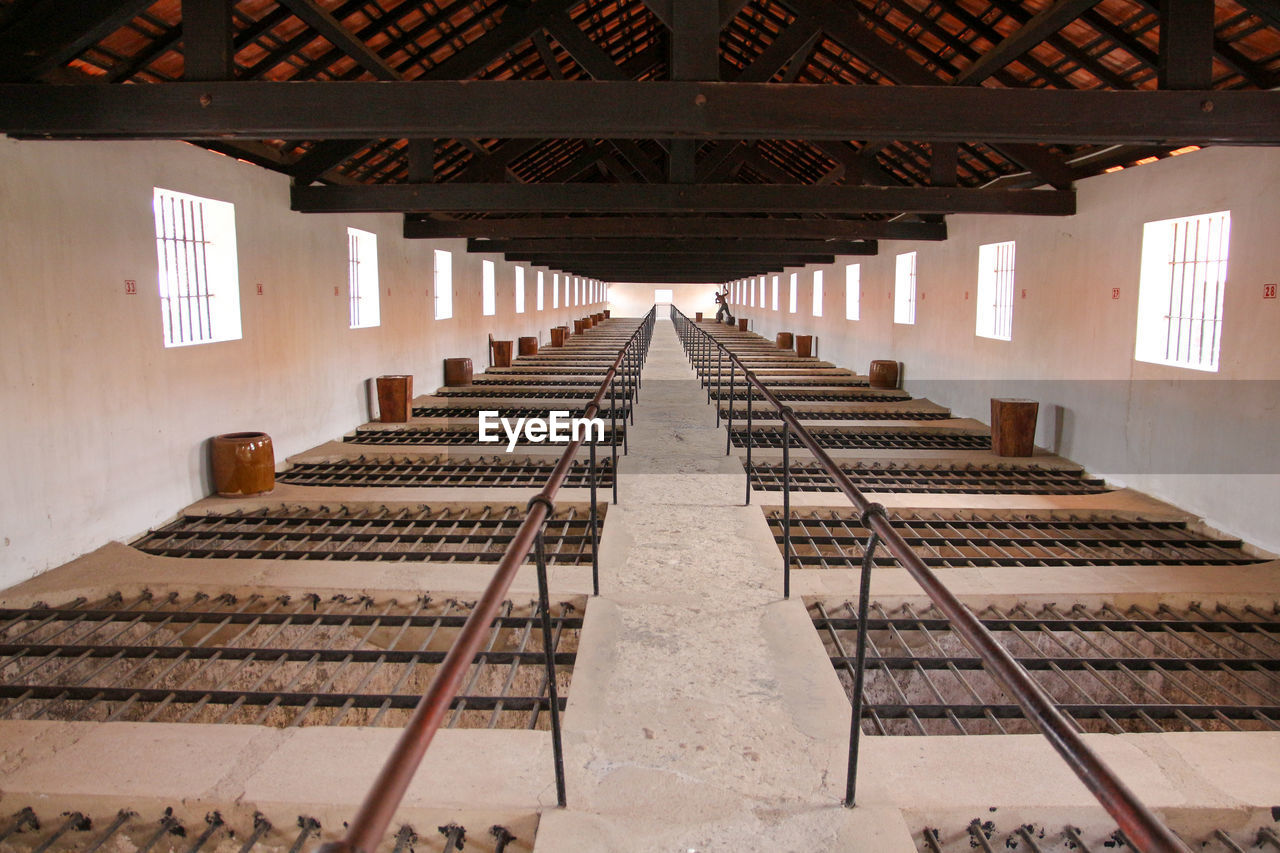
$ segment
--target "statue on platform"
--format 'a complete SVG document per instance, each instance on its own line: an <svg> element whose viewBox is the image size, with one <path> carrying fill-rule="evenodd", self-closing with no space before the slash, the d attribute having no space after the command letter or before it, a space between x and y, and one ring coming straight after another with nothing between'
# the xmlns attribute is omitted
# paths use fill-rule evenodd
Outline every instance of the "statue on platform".
<svg viewBox="0 0 1280 853"><path fill-rule="evenodd" d="M736 322L728 307L729 289L726 287L724 291L718 291L715 295L715 300L719 307L716 314L716 322L720 323L722 322L732 326Z"/></svg>

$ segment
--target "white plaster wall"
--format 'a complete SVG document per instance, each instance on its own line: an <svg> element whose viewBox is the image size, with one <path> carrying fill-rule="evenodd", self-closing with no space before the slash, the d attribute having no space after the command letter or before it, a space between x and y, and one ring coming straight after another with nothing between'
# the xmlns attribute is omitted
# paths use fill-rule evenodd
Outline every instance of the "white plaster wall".
<svg viewBox="0 0 1280 853"><path fill-rule="evenodd" d="M655 290L668 289L672 291L672 304L692 318L697 311L702 311L708 317L714 317L717 308L714 298L717 288L717 284L612 283L610 287L609 304L613 316L626 317L641 317L655 305ZM659 312L667 311L664 303ZM661 315L659 320L665 320L667 316Z"/></svg>
<svg viewBox="0 0 1280 853"><path fill-rule="evenodd" d="M952 407L959 415L988 419L991 396L1030 397L1042 403L1037 441L1120 483L1145 491L1206 517L1210 523L1271 550L1280 550L1280 457L1275 448L1280 420L1280 300L1263 300L1263 284L1280 281L1280 193L1280 149L1213 148L1089 179L1079 183L1078 214L1071 217L951 216L945 243L881 241L879 257L843 258L824 268L824 317L811 317L812 267L800 271L798 313L787 313L787 275L780 276L780 311L734 306L760 333L771 337L779 330L816 334L819 356L864 373L874 357L901 360L908 390ZM1137 362L1133 359L1142 232L1145 222L1230 209L1230 255L1219 372L1215 374ZM1003 240L1016 240L1016 298L1011 342L977 338L974 329L978 246ZM917 250L918 301L916 326L894 325L892 294L896 253ZM861 320L845 321L845 263L861 263Z"/></svg>
<svg viewBox="0 0 1280 853"><path fill-rule="evenodd" d="M180 142L85 143L20 142L0 137L0 346L0 434L4 437L0 474L0 587L18 582L114 539L130 539L209 491L206 442L210 436L228 431L263 430L273 437L277 461L351 429L370 418L368 380L382 373L413 373L419 394L439 386L444 357L467 356L483 367L489 331L502 339L541 333L589 312L587 306L574 306L536 312L536 273L527 273L526 314L515 315L513 267L497 258L497 316L481 317L480 256L465 254L465 241L404 241L397 215L303 215L289 211L289 179ZM241 340L171 349L162 346L152 196L156 186L235 203L243 336ZM346 226L377 233L381 289L381 327L348 329ZM454 251L454 317L434 321L432 259L436 246ZM124 280L137 280L138 295L125 295Z"/></svg>

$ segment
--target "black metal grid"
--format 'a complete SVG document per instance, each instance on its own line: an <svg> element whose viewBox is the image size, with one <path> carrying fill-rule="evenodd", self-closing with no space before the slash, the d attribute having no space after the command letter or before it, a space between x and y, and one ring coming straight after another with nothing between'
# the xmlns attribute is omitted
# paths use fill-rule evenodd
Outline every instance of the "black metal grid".
<svg viewBox="0 0 1280 853"><path fill-rule="evenodd" d="M793 414L801 420L856 420L860 421L875 420L944 420L954 417L949 410L877 409L856 408L837 411L828 410L794 409ZM779 420L781 414L775 409L763 407L753 409L753 420ZM745 407L735 406L733 412L735 419L746 419ZM725 406L720 409L720 417L727 418L731 411Z"/></svg>
<svg viewBox="0 0 1280 853"><path fill-rule="evenodd" d="M976 434L954 431L882 430L846 430L835 428L814 427L807 430L824 449L943 450L990 450L990 434ZM752 429L752 446L758 448L781 449L783 432L778 426ZM733 446L743 448L747 447L747 430L736 425L731 431ZM795 449L803 446L793 433L789 445ZM745 421L745 412L740 414L735 411L735 424Z"/></svg>
<svg viewBox="0 0 1280 853"><path fill-rule="evenodd" d="M909 393L901 391L858 391L851 393L776 390L771 392L780 400L791 402L825 402L838 403L861 402L906 402L914 399ZM722 388L711 388L712 399L722 401L730 398L729 390L727 385ZM733 391L732 399L745 403L748 392L739 385ZM752 394L754 401L763 401L763 396L758 389L751 387ZM735 404L735 412L745 410Z"/></svg>
<svg viewBox="0 0 1280 853"><path fill-rule="evenodd" d="M345 725L403 727L472 608L467 602L423 596L405 601L341 595L325 600L314 594L291 597L207 595L157 597L145 592L135 596L114 595L91 603L81 598L61 606L0 609L0 719L237 723L274 726ZM487 644L475 659L445 724L462 728L546 728L549 705L544 651L536 602L507 603L491 627ZM575 662L583 598L552 605L554 646L560 702L564 702Z"/></svg>
<svg viewBox="0 0 1280 853"><path fill-rule="evenodd" d="M542 378L537 379L517 378L507 375L500 376L478 376L473 379L473 385L547 386L552 388L566 386L598 388L601 383L596 379L564 379Z"/></svg>
<svg viewBox="0 0 1280 853"><path fill-rule="evenodd" d="M489 456L469 457L436 456L425 458L361 457L346 459L297 463L276 476L277 481L296 485L378 487L489 487L536 488L544 484L558 461L554 458ZM590 465L583 461L574 461L564 485L573 488L590 487ZM612 456L604 455L597 463L597 485L602 488L612 487L614 474Z"/></svg>
<svg viewBox="0 0 1280 853"><path fill-rule="evenodd" d="M1240 540L1217 539L1188 528L1186 522L1138 519L1099 512L1041 515L1023 512L942 510L892 513L891 524L927 566L951 568L993 566L1041 567L1046 566L1236 565L1266 562L1243 551ZM792 509L790 526L793 567L833 569L860 568L868 532L852 508ZM783 510L771 507L765 515L781 549L783 539ZM883 549L873 558L876 566L895 566L896 560Z"/></svg>
<svg viewBox="0 0 1280 853"><path fill-rule="evenodd" d="M522 387L514 387L504 390L485 387L479 388L471 386L445 387L438 390L436 396L453 397L473 397L527 399L576 399L591 400L595 395L600 383L596 383L592 388L573 387L559 388L554 386L535 390ZM414 413L416 416L420 409L415 407Z"/></svg>
<svg viewBox="0 0 1280 853"><path fill-rule="evenodd" d="M1092 611L1080 604L1060 608L1052 604L1034 612L1024 604L1007 611L991 605L978 614L985 625L1083 732L1256 731L1280 730L1280 627L1275 606L1238 608L1192 605L1188 610L1131 608L1126 613L1109 604ZM891 612L873 601L868 620L867 667L862 725L864 733L899 735L1014 734L1036 731L997 681L992 678L932 605L919 613L909 604ZM829 607L820 601L812 603L809 612L847 691L851 691L858 607L848 601Z"/></svg>
<svg viewBox="0 0 1280 853"><path fill-rule="evenodd" d="M375 507L311 506L295 504L225 513L189 514L138 539L132 546L147 553L168 557L215 558L498 563L527 513L522 505L483 505ZM544 541L548 564L591 565L593 545L589 513L571 506L554 512L545 526ZM598 508L602 527L608 506Z"/></svg>
<svg viewBox="0 0 1280 853"><path fill-rule="evenodd" d="M611 362L603 366L589 366L580 367L562 366L558 367L552 366L523 365L519 364L512 367L488 367L484 374L490 376L498 376L527 374L536 375L602 375L607 373Z"/></svg>
<svg viewBox="0 0 1280 853"><path fill-rule="evenodd" d="M993 853L997 850L1021 850L1030 853L1089 853L1115 849L1128 850L1134 847L1118 827L1090 832L1071 825L1054 828L1046 825L1020 824L1010 830L1007 823L1000 828L988 813L982 818L975 818L964 828L943 829L927 826L920 833L917 849L923 853L970 853L975 850ZM1234 827L1229 831L1219 828L1193 835L1183 832L1179 836L1192 842L1187 846L1204 853L1243 853L1247 850L1280 852L1280 834L1270 827L1262 826L1251 830Z"/></svg>
<svg viewBox="0 0 1280 853"><path fill-rule="evenodd" d="M346 443L381 445L420 446L474 446L480 444L477 427L427 426L416 425L402 428L382 429L363 427L344 437ZM601 447L612 443L613 425L606 420L603 439L598 443ZM529 442L525 440L522 432L518 447L556 447L545 442ZM621 443L626 428L620 419L617 424L617 441Z"/></svg>
<svg viewBox="0 0 1280 853"><path fill-rule="evenodd" d="M451 406L422 406L413 408L413 416L423 418L478 418L481 410L498 411L500 416L510 419L521 418L549 418L550 408L517 407L506 406L496 407L470 404ZM607 421L612 417L620 419L629 415L630 407L625 400L620 401L616 409L607 407L600 408L596 416ZM567 409L571 416L581 416L587 405L575 403ZM518 399L530 396L529 392L516 390L506 395ZM575 393L574 397L582 396Z"/></svg>
<svg viewBox="0 0 1280 853"><path fill-rule="evenodd" d="M814 377L807 378L802 374L777 376L770 375L768 371L754 371L758 380L764 385L772 390L776 387L823 387L828 386L869 388L869 382L866 377L846 376Z"/></svg>
<svg viewBox="0 0 1280 853"><path fill-rule="evenodd" d="M1036 465L847 463L839 466L859 489L867 492L997 494L1095 494L1109 491L1103 480L1086 477L1082 469L1048 468ZM834 481L818 463L792 463L790 467L790 489L800 491L838 491ZM754 463L749 471L753 488L776 490L783 487L784 470L780 463Z"/></svg>

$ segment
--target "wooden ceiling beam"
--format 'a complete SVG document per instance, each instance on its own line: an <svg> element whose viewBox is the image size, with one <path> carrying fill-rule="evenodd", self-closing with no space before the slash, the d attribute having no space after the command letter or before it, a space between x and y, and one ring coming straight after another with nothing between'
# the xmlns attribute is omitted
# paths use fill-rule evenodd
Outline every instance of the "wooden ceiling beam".
<svg viewBox="0 0 1280 853"><path fill-rule="evenodd" d="M682 255L675 253L663 256L650 253L614 254L553 253L549 254L517 253L504 253L507 260L539 266L549 266L582 271L594 275L590 270L602 268L711 269L730 267L780 269L784 267L834 263L835 255L800 253L765 255Z"/></svg>
<svg viewBox="0 0 1280 853"><path fill-rule="evenodd" d="M317 32L338 49L380 80L393 81L403 80L401 74L387 63L358 37L346 29L335 17L313 0L278 0L297 17Z"/></svg>
<svg viewBox="0 0 1280 853"><path fill-rule="evenodd" d="M954 81L955 85L977 85L1058 31L1096 5L1101 0L1056 0L1033 17L1017 30L1005 38L960 73Z"/></svg>
<svg viewBox="0 0 1280 853"><path fill-rule="evenodd" d="M182 0L183 50L183 80L191 81L230 80L235 77L232 11L233 0Z"/></svg>
<svg viewBox="0 0 1280 853"><path fill-rule="evenodd" d="M128 86L0 84L0 132L27 137L240 139L506 138L576 138L803 139L919 139L943 142L1044 142L1078 144L1280 144L1280 91L1189 91L1021 90L978 87L832 86L680 82L481 81L408 82L294 83L230 82L145 84Z"/></svg>
<svg viewBox="0 0 1280 853"><path fill-rule="evenodd" d="M423 219L406 216L403 236L410 239L479 238L507 239L560 238L740 239L861 240L893 239L900 240L943 241L947 236L946 224L879 220L850 220L741 217L540 217L536 218L514 217L456 220Z"/></svg>
<svg viewBox="0 0 1280 853"><path fill-rule="evenodd" d="M1159 0L1159 51L1158 84L1161 89L1200 90L1212 88L1214 41L1214 3L1210 0Z"/></svg>
<svg viewBox="0 0 1280 853"><path fill-rule="evenodd" d="M151 5L153 0L38 0L0 30L0 81L33 80L54 70L129 22Z"/></svg>
<svg viewBox="0 0 1280 853"><path fill-rule="evenodd" d="M526 238L522 239L469 239L467 245L467 251L478 253L541 255L561 253L579 255L655 254L662 255L767 255L790 254L840 255L876 255L879 245L874 241L845 241L771 239L767 240L734 238L726 239L608 238L591 239L579 238L553 238L543 239Z"/></svg>
<svg viewBox="0 0 1280 853"><path fill-rule="evenodd" d="M1061 216L1075 214L1075 191L1002 190L962 189L942 187L901 187L795 186L754 184L703 185L574 183L570 184L464 184L453 182L432 184L385 184L355 187L293 186L292 209L304 212L437 212L442 211L496 213L776 213L780 214L949 213L975 213Z"/></svg>

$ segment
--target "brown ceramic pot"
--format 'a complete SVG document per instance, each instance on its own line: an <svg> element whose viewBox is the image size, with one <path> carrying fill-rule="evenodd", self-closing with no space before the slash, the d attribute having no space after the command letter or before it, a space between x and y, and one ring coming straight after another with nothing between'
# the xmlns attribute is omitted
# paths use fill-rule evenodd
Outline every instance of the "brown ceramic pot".
<svg viewBox="0 0 1280 853"><path fill-rule="evenodd" d="M738 321L738 329L744 332L748 331L749 320L741 317Z"/></svg>
<svg viewBox="0 0 1280 853"><path fill-rule="evenodd" d="M807 358L812 357L813 349L813 335L795 335L795 347L797 356Z"/></svg>
<svg viewBox="0 0 1280 853"><path fill-rule="evenodd" d="M553 327L550 331L551 337L551 346L556 348L564 346L568 337L568 329L564 326Z"/></svg>
<svg viewBox="0 0 1280 853"><path fill-rule="evenodd" d="M449 358L444 360L444 378L446 387L468 386L472 384L473 376L472 360L468 358Z"/></svg>
<svg viewBox="0 0 1280 853"><path fill-rule="evenodd" d="M776 343L777 347L781 349L793 349L793 334L789 332L777 332Z"/></svg>
<svg viewBox="0 0 1280 853"><path fill-rule="evenodd" d="M538 338L531 336L523 336L518 339L518 354L522 356L536 355L538 351Z"/></svg>
<svg viewBox="0 0 1280 853"><path fill-rule="evenodd" d="M602 312L603 318L608 319L609 319L611 315L611 311L607 309Z"/></svg>
<svg viewBox="0 0 1280 853"><path fill-rule="evenodd" d="M695 312L695 322L701 323L703 319L703 312Z"/></svg>
<svg viewBox="0 0 1280 853"><path fill-rule="evenodd" d="M493 352L493 363L495 367L510 367L513 359L513 346L514 342L510 340L495 340L492 342Z"/></svg>
<svg viewBox="0 0 1280 853"><path fill-rule="evenodd" d="M871 388L884 389L895 389L899 387L900 373L900 366L897 361L887 360L873 360L870 365L869 374L869 384Z"/></svg>
<svg viewBox="0 0 1280 853"><path fill-rule="evenodd" d="M573 328L574 334L582 334L585 330L585 326L583 321L579 319L573 321Z"/></svg>
<svg viewBox="0 0 1280 853"><path fill-rule="evenodd" d="M376 378L380 421L384 423L402 423L409 420L411 412L412 390L412 375L384 375Z"/></svg>
<svg viewBox="0 0 1280 853"><path fill-rule="evenodd" d="M215 436L212 440L212 474L214 490L218 495L226 497L245 497L267 494L274 489L274 456L271 438L263 432L242 432Z"/></svg>

